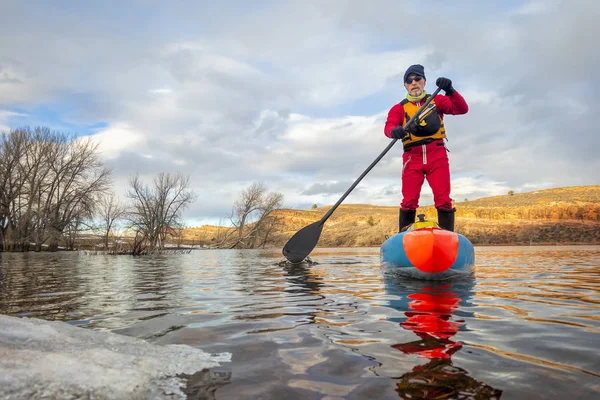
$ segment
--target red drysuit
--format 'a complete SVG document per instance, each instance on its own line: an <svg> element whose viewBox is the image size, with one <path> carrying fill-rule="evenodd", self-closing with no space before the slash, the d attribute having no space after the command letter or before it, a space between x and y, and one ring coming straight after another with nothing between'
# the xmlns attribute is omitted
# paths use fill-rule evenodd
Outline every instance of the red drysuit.
<svg viewBox="0 0 600 400"><path fill-rule="evenodd" d="M402 180L402 189L403 199L401 203L401 210L415 210L419 207L418 203L423 182L426 178L433 192L436 209L448 210L452 209L452 201L450 197L450 172L447 152L443 140L437 139L425 144L416 144L412 143L404 146ZM436 95L433 101L436 106L439 118L443 120L443 114L459 115L464 114L468 111L468 106L464 98L455 90L452 96ZM391 138L391 131L394 127L406 124L403 104L399 103L390 108L384 130L385 135ZM425 103L425 98L420 103ZM421 106L417 102L415 106Z"/></svg>

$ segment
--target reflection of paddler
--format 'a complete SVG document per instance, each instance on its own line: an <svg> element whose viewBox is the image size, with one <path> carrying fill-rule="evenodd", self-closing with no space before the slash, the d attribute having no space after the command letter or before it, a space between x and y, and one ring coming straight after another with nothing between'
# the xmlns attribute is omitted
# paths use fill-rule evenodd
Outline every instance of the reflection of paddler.
<svg viewBox="0 0 600 400"><path fill-rule="evenodd" d="M426 358L448 358L463 345L448 339L458 332L460 326L464 325L464 321L453 321L451 313L457 309L460 302L459 296L450 291L428 293L435 288L424 288L422 292L414 293L407 296L410 301L407 306L413 311L405 312L407 319L399 325L412 331L420 337L420 341L394 345L393 347L405 353L418 354Z"/></svg>
<svg viewBox="0 0 600 400"><path fill-rule="evenodd" d="M384 277L387 293L397 297L389 301L389 306L404 313L405 318L392 318L402 327L415 333L421 339L412 342L396 344L393 347L407 354L418 354L425 358L448 358L463 345L450 339L465 325L464 320L455 318L453 314L457 311L461 304L467 305L473 293L474 280L470 278L458 281L442 282L414 280L395 275L387 272Z"/></svg>
<svg viewBox="0 0 600 400"><path fill-rule="evenodd" d="M399 296L399 300L390 300L390 307L404 311L406 319L398 321L402 327L415 333L421 339L412 342L396 344L392 347L406 354L415 354L430 360L427 364L415 366L411 371L404 374L398 380L396 390L402 399L439 399L462 398L493 399L500 398L502 391L494 388L469 376L467 371L452 364L451 356L462 348L462 343L450 339L459 331L465 328L465 320L455 319L454 315L461 305L467 303L472 294L473 278L449 283L427 282L402 279L387 275L385 279L387 293Z"/></svg>
<svg viewBox="0 0 600 400"><path fill-rule="evenodd" d="M396 387L396 391L402 399L482 399L500 399L502 391L494 388L469 376L467 371L461 368L454 366L450 358L436 358L424 365L415 366L412 371L401 376Z"/></svg>

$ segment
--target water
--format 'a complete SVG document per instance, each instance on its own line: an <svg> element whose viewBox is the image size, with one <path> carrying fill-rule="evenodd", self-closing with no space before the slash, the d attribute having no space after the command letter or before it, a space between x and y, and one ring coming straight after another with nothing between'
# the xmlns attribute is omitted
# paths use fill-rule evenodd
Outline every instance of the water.
<svg viewBox="0 0 600 400"><path fill-rule="evenodd" d="M415 281L388 274L379 264L378 249L318 249L311 255L317 266L280 266L280 251L198 251L191 254L134 258L127 256L92 256L74 253L38 254L0 254L0 314L66 321L85 328L110 331L162 344L187 344L212 353L231 352L232 362L198 374L195 384L208 399L335 399L462 398L543 399L554 398L587 399L600 398L600 246L567 246L563 247L476 247L477 270L473 279L441 283Z"/></svg>

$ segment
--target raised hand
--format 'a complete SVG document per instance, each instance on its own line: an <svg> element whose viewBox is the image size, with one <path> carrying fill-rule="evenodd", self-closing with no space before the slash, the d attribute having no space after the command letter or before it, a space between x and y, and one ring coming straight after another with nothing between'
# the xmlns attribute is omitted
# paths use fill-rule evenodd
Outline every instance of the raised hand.
<svg viewBox="0 0 600 400"><path fill-rule="evenodd" d="M449 78L441 77L436 80L436 84L440 89L444 90L446 95L452 95L455 91L455 90L452 85L452 81Z"/></svg>

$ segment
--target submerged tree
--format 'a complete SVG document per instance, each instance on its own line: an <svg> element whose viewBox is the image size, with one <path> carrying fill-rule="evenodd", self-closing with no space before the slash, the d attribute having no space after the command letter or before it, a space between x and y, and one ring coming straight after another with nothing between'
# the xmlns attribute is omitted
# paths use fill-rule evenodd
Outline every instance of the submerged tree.
<svg viewBox="0 0 600 400"><path fill-rule="evenodd" d="M162 249L167 235L182 225L180 220L182 212L195 200L196 196L189 186L189 178L179 174L160 173L153 180L154 186L150 187L143 183L138 175L130 178L130 187L127 194L132 203L128 218L130 222L130 227L135 233L136 237L134 249L134 254L138 254L143 251L152 251L156 249Z"/></svg>
<svg viewBox="0 0 600 400"><path fill-rule="evenodd" d="M78 222L92 215L98 200L110 187L110 170L104 167L100 160L98 146L91 138L80 138L44 127L26 128L11 130L8 134L3 132L0 142L0 231L2 250L9 251L17 250L26 251L33 245L35 250L39 250L46 243L50 250L57 250L60 240L66 241L65 232L69 232L68 237L72 238L79 226Z"/></svg>
<svg viewBox="0 0 600 400"><path fill-rule="evenodd" d="M233 208L233 215L232 222L238 231L238 238L241 239L244 233L244 229L248 220L251 216L251 214L259 210L263 200L267 187L261 182L255 182L249 187L241 191L238 198L234 203Z"/></svg>
<svg viewBox="0 0 600 400"><path fill-rule="evenodd" d="M0 249L5 250L10 250L12 240L16 239L16 235L15 230L18 223L18 217L16 213L18 206L18 199L24 191L23 189L25 176L22 172L21 164L25 153L28 140L28 133L19 131L12 131L8 134L2 132L0 147Z"/></svg>
<svg viewBox="0 0 600 400"><path fill-rule="evenodd" d="M100 228L102 232L104 249L109 249L110 236L114 236L117 222L125 217L126 213L126 209L125 205L121 203L117 196L113 192L103 197L100 202L98 212L98 216L101 224Z"/></svg>
<svg viewBox="0 0 600 400"><path fill-rule="evenodd" d="M58 245L58 241L62 233L67 226L76 220L92 217L99 200L110 190L110 170L103 167L97 150L99 145L89 138L74 140L65 145L58 145L53 157L47 161L51 166L50 175L53 179L47 190L46 202L44 206L44 211L48 216L48 228L50 235L49 243L50 249L55 249Z"/></svg>
<svg viewBox="0 0 600 400"><path fill-rule="evenodd" d="M257 220L254 226L254 232L250 246L255 247L259 246L264 247L268 240L269 235L276 227L280 223L280 219L274 215L274 211L281 209L284 196L280 193L269 193L264 199L257 216Z"/></svg>
<svg viewBox="0 0 600 400"><path fill-rule="evenodd" d="M239 195L233 206L231 221L237 233L237 238L231 243L229 243L229 247L253 248L263 246L267 243L268 238L270 234L274 229L279 221L272 213L282 207L283 199L283 194L274 192L268 193L268 188L263 182L255 182L246 189L242 190Z"/></svg>

